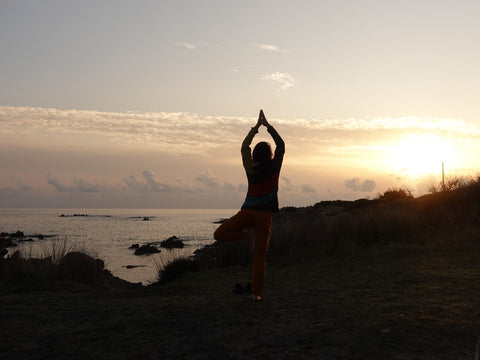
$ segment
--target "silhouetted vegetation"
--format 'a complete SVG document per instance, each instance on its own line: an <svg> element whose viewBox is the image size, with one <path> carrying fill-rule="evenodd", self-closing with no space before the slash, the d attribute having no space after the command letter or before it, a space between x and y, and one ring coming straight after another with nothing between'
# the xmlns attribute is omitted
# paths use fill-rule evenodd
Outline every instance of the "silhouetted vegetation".
<svg viewBox="0 0 480 360"><path fill-rule="evenodd" d="M0 258L0 284L8 286L13 285L48 283L59 281L93 285L103 287L109 287L128 286L133 285L125 281L113 276L109 270L105 269L103 260L96 258L93 251L85 247L69 245L67 241L57 241L51 243L51 248L45 248L38 254L28 254L17 251L7 258Z"/></svg>
<svg viewBox="0 0 480 360"><path fill-rule="evenodd" d="M397 188L389 188L384 194L379 196L378 198L379 200L392 201L399 201L412 199L413 197L410 190L409 189Z"/></svg>
<svg viewBox="0 0 480 360"><path fill-rule="evenodd" d="M275 214L273 230L269 248L268 263L287 263L313 257L352 254L364 248L382 244L391 244L395 246L461 246L461 243L480 241L480 177L473 179L449 179L448 190L434 192L414 199L409 189L394 188L389 189L383 194L372 200L364 199L353 201L323 201L312 206L301 208L288 207ZM162 283L178 277L189 271L198 271L205 268L229 266L246 266L251 264L251 245L247 242L217 242L200 250L191 258L175 260L159 272L159 278Z"/></svg>

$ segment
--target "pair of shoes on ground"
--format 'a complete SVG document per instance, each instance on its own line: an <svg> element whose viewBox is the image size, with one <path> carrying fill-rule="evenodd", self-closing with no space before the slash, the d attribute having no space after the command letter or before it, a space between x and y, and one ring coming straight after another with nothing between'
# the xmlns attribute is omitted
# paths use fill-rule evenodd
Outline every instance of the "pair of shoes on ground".
<svg viewBox="0 0 480 360"><path fill-rule="evenodd" d="M233 287L232 292L236 294L251 293L252 285L250 282L243 286L239 283L238 283ZM260 301L262 297L256 294L252 294L250 298L254 301Z"/></svg>
<svg viewBox="0 0 480 360"><path fill-rule="evenodd" d="M233 287L232 291L235 295L236 294L250 293L251 291L252 286L250 282L243 286L238 283Z"/></svg>

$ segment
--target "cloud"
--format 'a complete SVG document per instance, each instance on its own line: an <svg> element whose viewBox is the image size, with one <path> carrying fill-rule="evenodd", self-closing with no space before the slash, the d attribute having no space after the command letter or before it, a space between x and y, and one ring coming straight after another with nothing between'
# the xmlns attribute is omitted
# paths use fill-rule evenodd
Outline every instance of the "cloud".
<svg viewBox="0 0 480 360"><path fill-rule="evenodd" d="M17 145L19 140L29 136L28 143L33 144L42 136L49 137L54 134L56 140L67 137L69 141L77 140L80 147L85 141L97 141L96 145L127 144L140 144L170 153L204 154L225 146L237 147L238 137L231 136L241 129L250 126L255 120L256 114L250 117L205 116L187 113L166 113L108 112L81 110L65 110L50 108L0 106L0 144L12 143ZM302 144L306 142L318 143L323 139L330 144L336 142L345 142L345 137L356 142L364 140L371 142L366 133L369 132L380 141L388 137L397 137L405 133L419 132L438 133L444 135L467 136L471 138L480 138L480 127L474 124L470 124L458 119L449 119L425 117L408 117L386 118L336 119L271 119L276 123L294 131L290 136L291 141L300 140ZM287 81L281 86L293 86L293 82L278 72L262 77L266 81ZM376 136L373 132L380 132Z"/></svg>
<svg viewBox="0 0 480 360"><path fill-rule="evenodd" d="M277 90L281 91L284 91L294 86L294 84L295 80L294 80L293 76L288 73L287 73L273 72L275 73L268 74L262 77L261 80L268 81L276 82L280 84L280 88Z"/></svg>
<svg viewBox="0 0 480 360"><path fill-rule="evenodd" d="M64 141L67 146L88 147L110 147L141 144L143 148L152 148L169 153L203 155L230 143L233 149L238 140L231 136L241 127L254 122L254 118L230 117L219 116L215 117L184 113L144 113L126 112L122 113L80 110L63 110L51 108L18 107L0 106L0 144L18 144L21 138L23 144L28 136L28 145L32 145L46 137L55 136L55 141L49 141L48 146L54 147L60 141Z"/></svg>
<svg viewBox="0 0 480 360"><path fill-rule="evenodd" d="M280 179L280 184L281 191L288 192L294 192L302 194L313 194L317 192L315 188L312 185L308 184L295 185L292 182L289 178L282 176Z"/></svg>
<svg viewBox="0 0 480 360"><path fill-rule="evenodd" d="M312 186L308 184L304 184L300 186L300 189L303 191L301 192L308 193L316 193L316 189Z"/></svg>
<svg viewBox="0 0 480 360"><path fill-rule="evenodd" d="M178 46L182 47L189 50L193 50L196 49L196 46L188 42L178 42L177 45Z"/></svg>
<svg viewBox="0 0 480 360"><path fill-rule="evenodd" d="M196 184L200 187L196 189L201 191L208 190L218 192L242 192L247 186L240 185L236 186L226 181L222 183L213 172L211 169L207 169L196 177L195 180Z"/></svg>
<svg viewBox="0 0 480 360"><path fill-rule="evenodd" d="M206 170L195 178L195 181L199 184L208 188L214 189L218 189L220 185L218 179L214 174L211 169L206 169Z"/></svg>
<svg viewBox="0 0 480 360"><path fill-rule="evenodd" d="M57 178L53 176L48 172L46 176L47 180L47 183L50 185L58 192L64 193L69 192L74 192L89 193L100 192L102 189L98 186L90 183L81 179L73 179L73 185L66 185L61 183Z"/></svg>
<svg viewBox="0 0 480 360"><path fill-rule="evenodd" d="M282 52L285 50L281 50L278 46L271 44L254 44L253 46L257 48L265 51L276 52Z"/></svg>
<svg viewBox="0 0 480 360"><path fill-rule="evenodd" d="M46 177L47 177L47 181L49 185L53 186L56 191L59 192L71 192L75 191L75 188L72 186L63 185L57 178L48 173Z"/></svg>
<svg viewBox="0 0 480 360"><path fill-rule="evenodd" d="M130 191L140 193L150 192L169 193L186 193L190 194L201 193L227 192L225 193L242 192L247 188L244 184L241 184L236 186L228 182L221 182L211 169L206 169L195 177L191 183L187 183L182 180L177 180L176 182L172 183L161 182L157 180L154 172L150 170L144 170L142 173L142 180L138 180L133 174L123 180L124 189Z"/></svg>
<svg viewBox="0 0 480 360"><path fill-rule="evenodd" d="M156 176L154 172L150 170L144 170L142 173L141 180L137 180L137 179L134 175L130 175L124 179L122 184L124 185L123 189L136 193L156 192L159 193L173 193L182 191L184 189L183 187L157 181Z"/></svg>
<svg viewBox="0 0 480 360"><path fill-rule="evenodd" d="M375 181L371 180L364 180L362 183L359 178L355 177L355 178L345 180L344 185L348 188L355 192L371 192L375 189L376 185Z"/></svg>
<svg viewBox="0 0 480 360"><path fill-rule="evenodd" d="M169 193L174 192L180 190L175 188L175 187L165 183L158 182L155 178L155 174L150 170L145 170L141 173L146 182L148 186L148 189L155 192L165 192Z"/></svg>
<svg viewBox="0 0 480 360"><path fill-rule="evenodd" d="M180 112L176 113L159 112L151 113L123 112L109 112L45 108L0 106L0 155L3 174L0 178L0 186L12 199L16 196L30 197L41 196L64 199L74 196L85 202L90 198L104 199L107 193L113 201L118 194L120 199L129 196L154 202L150 198L172 198L178 194L190 194L180 198L187 204L191 198L205 199L210 196L225 200L242 198L246 191L240 159L239 148L242 140L256 120L256 113L250 117L210 116ZM343 188L340 198L397 185L399 181L411 182L412 178L382 180L381 172L393 173L396 178L405 174L388 166L394 163L389 152L392 145L413 134L433 134L458 147L459 169L461 159L474 158L480 139L480 126L457 119L402 117L398 118L323 119L268 118L285 138L288 154L282 174L286 176L279 185L289 201L299 203L317 192L323 196L325 188L332 188L333 193ZM265 129L261 128L254 141L272 140ZM375 176L376 182L364 179L374 176L357 172L358 164ZM227 182L231 174L235 176L242 184ZM294 184L287 178L295 172L295 179L303 179ZM131 169L139 169L131 175ZM324 176L333 173L328 179Z"/></svg>
<svg viewBox="0 0 480 360"><path fill-rule="evenodd" d="M83 193L90 192L94 193L95 192L99 192L102 190L98 186L90 183L81 179L76 179L73 181L74 183L75 190Z"/></svg>
<svg viewBox="0 0 480 360"><path fill-rule="evenodd" d="M23 192L29 192L34 190L34 188L28 185L26 185L19 179L15 177L11 176L10 175L10 180L14 182L16 185L18 190L22 191Z"/></svg>

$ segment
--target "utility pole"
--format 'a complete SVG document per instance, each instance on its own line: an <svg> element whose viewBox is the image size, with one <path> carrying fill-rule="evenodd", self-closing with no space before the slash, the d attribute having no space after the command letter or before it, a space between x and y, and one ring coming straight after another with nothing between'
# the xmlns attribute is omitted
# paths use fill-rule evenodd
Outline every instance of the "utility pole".
<svg viewBox="0 0 480 360"><path fill-rule="evenodd" d="M444 174L444 163L442 160L442 191L445 191L445 187Z"/></svg>

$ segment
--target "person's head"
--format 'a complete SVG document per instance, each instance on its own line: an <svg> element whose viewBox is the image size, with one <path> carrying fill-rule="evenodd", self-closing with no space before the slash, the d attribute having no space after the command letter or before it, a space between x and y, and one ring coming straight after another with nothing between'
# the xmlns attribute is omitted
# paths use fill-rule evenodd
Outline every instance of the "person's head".
<svg viewBox="0 0 480 360"><path fill-rule="evenodd" d="M272 159L272 150L270 144L267 142L259 142L254 148L252 155L253 160L260 163L268 161Z"/></svg>

